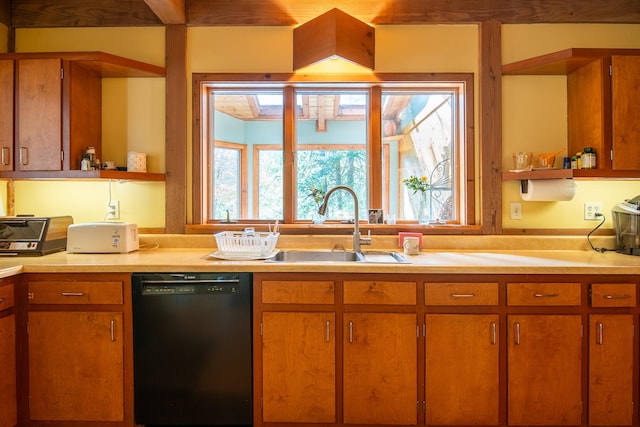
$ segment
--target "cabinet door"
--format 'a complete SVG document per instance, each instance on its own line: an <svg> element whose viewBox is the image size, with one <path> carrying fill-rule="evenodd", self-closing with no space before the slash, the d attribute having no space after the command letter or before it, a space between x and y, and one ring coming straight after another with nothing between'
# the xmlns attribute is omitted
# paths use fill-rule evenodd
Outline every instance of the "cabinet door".
<svg viewBox="0 0 640 427"><path fill-rule="evenodd" d="M15 333L15 316L13 314L0 319L0 427L12 427L17 425L17 410L16 387L16 356Z"/></svg>
<svg viewBox="0 0 640 427"><path fill-rule="evenodd" d="M263 361L263 422L332 423L336 422L336 378L335 355L335 314L327 312L316 313L306 312L265 312L262 319Z"/></svg>
<svg viewBox="0 0 640 427"><path fill-rule="evenodd" d="M344 424L365 424L412 425L417 423L416 403L417 399L417 323L415 314L401 313L345 313L344 318L344 395L343 402Z"/></svg>
<svg viewBox="0 0 640 427"><path fill-rule="evenodd" d="M597 314L588 316L590 320L589 347L589 425L631 425L633 420L633 378L630 374L633 370L633 338L634 328L632 315Z"/></svg>
<svg viewBox="0 0 640 427"><path fill-rule="evenodd" d="M431 425L497 425L499 421L499 377L498 314L427 314L426 319L426 391L426 424Z"/></svg>
<svg viewBox="0 0 640 427"><path fill-rule="evenodd" d="M0 170L13 170L13 157L14 135L13 131L14 127L14 64L13 60L0 60Z"/></svg>
<svg viewBox="0 0 640 427"><path fill-rule="evenodd" d="M61 312L30 312L28 316L29 389L30 416L31 420L72 421L123 421L124 403L123 331L122 312Z"/></svg>
<svg viewBox="0 0 640 427"><path fill-rule="evenodd" d="M513 425L581 425L581 344L582 336L581 317L577 315L509 315L508 320L508 424Z"/></svg>
<svg viewBox="0 0 640 427"><path fill-rule="evenodd" d="M624 170L640 170L640 148L638 144L640 137L640 127L638 123L638 106L640 102L640 56L612 56L612 117L613 169Z"/></svg>
<svg viewBox="0 0 640 427"><path fill-rule="evenodd" d="M60 59L25 59L17 61L17 134L19 154L17 169L24 171L41 170L62 170L62 102L61 63Z"/></svg>

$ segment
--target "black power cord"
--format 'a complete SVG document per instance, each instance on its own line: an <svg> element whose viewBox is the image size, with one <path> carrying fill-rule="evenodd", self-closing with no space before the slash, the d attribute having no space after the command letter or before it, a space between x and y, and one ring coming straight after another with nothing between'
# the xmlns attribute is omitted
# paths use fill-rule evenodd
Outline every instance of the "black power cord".
<svg viewBox="0 0 640 427"><path fill-rule="evenodd" d="M597 252L603 253L607 251L615 251L615 249L601 248L595 248L590 239L591 235L603 225L606 219L604 215L600 213L595 213L595 216L601 218L601 222L587 234L587 239L592 250L596 251Z"/></svg>

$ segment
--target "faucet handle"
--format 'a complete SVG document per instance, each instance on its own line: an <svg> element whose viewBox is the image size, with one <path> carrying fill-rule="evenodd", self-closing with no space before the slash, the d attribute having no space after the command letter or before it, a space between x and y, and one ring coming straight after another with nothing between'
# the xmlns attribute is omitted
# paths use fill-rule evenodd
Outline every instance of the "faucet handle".
<svg viewBox="0 0 640 427"><path fill-rule="evenodd" d="M362 238L364 237L358 236L361 245L371 245L372 241L371 234L371 230L368 230L368 234L367 237Z"/></svg>

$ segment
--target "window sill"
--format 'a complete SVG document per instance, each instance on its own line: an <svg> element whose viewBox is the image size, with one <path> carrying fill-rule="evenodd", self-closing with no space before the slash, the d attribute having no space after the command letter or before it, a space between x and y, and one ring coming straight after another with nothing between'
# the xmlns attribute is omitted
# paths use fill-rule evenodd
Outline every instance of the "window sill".
<svg viewBox="0 0 640 427"><path fill-rule="evenodd" d="M365 235L370 229L372 235L396 235L400 232L419 232L423 234L464 235L481 235L481 229L478 225L464 226L453 224L434 224L424 225L406 222L393 225L381 225L364 223L360 223L360 232ZM348 234L353 233L353 224L326 223L321 225L313 224L279 224L279 232L284 235L325 235ZM187 225L185 229L185 234L214 234L223 231L240 231L248 227L254 227L258 231L268 231L268 223L248 223Z"/></svg>

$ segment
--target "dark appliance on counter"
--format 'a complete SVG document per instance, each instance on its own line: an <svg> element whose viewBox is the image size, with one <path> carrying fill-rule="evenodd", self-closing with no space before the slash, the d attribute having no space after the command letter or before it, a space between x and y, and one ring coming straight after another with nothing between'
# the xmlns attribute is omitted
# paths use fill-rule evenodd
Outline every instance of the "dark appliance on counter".
<svg viewBox="0 0 640 427"><path fill-rule="evenodd" d="M615 205L612 210L612 219L616 235L616 252L634 255L640 255L640 195Z"/></svg>
<svg viewBox="0 0 640 427"><path fill-rule="evenodd" d="M251 305L252 273L133 273L132 280L134 375L134 411L136 424L152 426L250 426L252 422L252 331Z"/></svg>
<svg viewBox="0 0 640 427"><path fill-rule="evenodd" d="M14 217L0 217L0 256L40 256L65 250L67 242L67 230L69 225L73 224L72 216L45 217L25 216L18 216Z"/></svg>

